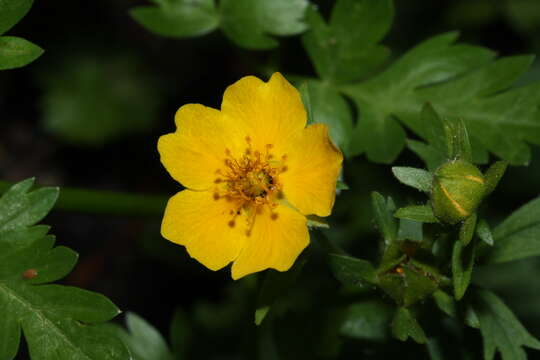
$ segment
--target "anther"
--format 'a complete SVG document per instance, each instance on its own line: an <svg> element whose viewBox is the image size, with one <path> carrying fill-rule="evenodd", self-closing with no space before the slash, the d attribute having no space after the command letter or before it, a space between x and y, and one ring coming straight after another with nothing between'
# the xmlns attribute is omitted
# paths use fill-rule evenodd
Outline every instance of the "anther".
<svg viewBox="0 0 540 360"><path fill-rule="evenodd" d="M230 220L228 223L228 226L232 228L235 226L235 222L234 220Z"/></svg>
<svg viewBox="0 0 540 360"><path fill-rule="evenodd" d="M285 172L289 169L288 168L287 166L283 166L281 169L281 173Z"/></svg>
<svg viewBox="0 0 540 360"><path fill-rule="evenodd" d="M271 219L273 220L277 220L278 216L278 213L272 213L271 215Z"/></svg>
<svg viewBox="0 0 540 360"><path fill-rule="evenodd" d="M215 184L218 184L222 182L222 179L218 178L217 177L214 181Z"/></svg>
<svg viewBox="0 0 540 360"><path fill-rule="evenodd" d="M219 200L220 196L218 193L214 193L213 195L213 199L215 200Z"/></svg>

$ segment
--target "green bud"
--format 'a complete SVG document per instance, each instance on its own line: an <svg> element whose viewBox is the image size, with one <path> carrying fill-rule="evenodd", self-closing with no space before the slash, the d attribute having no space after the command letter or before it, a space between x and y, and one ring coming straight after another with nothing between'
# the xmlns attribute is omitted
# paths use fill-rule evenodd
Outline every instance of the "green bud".
<svg viewBox="0 0 540 360"><path fill-rule="evenodd" d="M431 203L434 214L441 222L452 224L456 224L472 215L482 200L486 192L486 182L483 175L477 167L467 161L461 160L456 160L445 163L436 170L433 182L431 197Z"/></svg>

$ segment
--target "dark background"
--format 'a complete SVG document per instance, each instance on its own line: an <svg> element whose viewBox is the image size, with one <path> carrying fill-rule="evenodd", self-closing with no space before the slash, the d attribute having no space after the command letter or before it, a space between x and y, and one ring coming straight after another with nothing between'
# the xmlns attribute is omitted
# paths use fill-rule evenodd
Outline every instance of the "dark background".
<svg viewBox="0 0 540 360"><path fill-rule="evenodd" d="M181 186L172 180L159 161L156 145L159 136L174 130L173 114L182 104L195 102L218 108L223 90L241 77L250 74L266 77L269 72L277 69L286 74L313 75L313 69L297 37L281 39L279 48L269 51L250 51L239 48L217 31L203 37L190 39L167 39L151 34L131 19L127 10L136 5L148 4L143 1L97 0L93 1L36 1L29 14L7 34L28 39L45 49L44 55L25 68L1 72L0 77L0 103L3 118L0 124L0 170L3 180L16 181L35 176L39 184L43 184L172 196ZM125 217L54 211L46 220L60 243L80 252L80 262L65 283L104 293L123 310L136 312L167 334L171 317L177 307L184 311L194 335L192 344L209 343L215 351L191 344L187 351L197 358L235 358L244 344L235 334L246 334L253 330L250 319L253 299L253 283L232 283L228 269L213 273L189 258L183 248L169 243L159 235L160 217ZM459 29L462 41L489 47L502 55L536 53L540 47L540 6L534 1L518 1L532 19L510 15L505 1L455 0L440 1L396 0L395 25L384 42L392 48L396 57L418 42L438 33ZM345 162L344 177L351 190L341 193L330 221L335 230L327 232L328 237L343 244L353 255L375 259L377 237L371 216L369 193L374 190L393 196L399 201L422 201L419 195L404 188L391 176L389 166L368 163L362 156ZM527 282L526 274L540 267L537 260L523 262L511 268L487 273L480 279L499 291L533 333L540 337L540 311L529 304L538 303L540 286ZM538 194L540 175L540 152L534 148L531 166L511 168L499 187L487 202L484 210L496 221ZM345 352L370 357L392 351L382 346L345 342ZM74 130L60 131L51 126L55 119L74 122L73 128L97 135L84 141L71 137ZM397 161L397 165L422 166L418 158L406 150ZM327 281L314 287L315 291L327 287L336 293L338 286L321 266ZM540 79L540 67L536 62L531 73L519 81L525 82ZM413 344L408 344L400 351L403 358L420 350ZM470 331L471 348L479 352L480 336ZM329 11L332 1L318 1L324 13ZM109 136L104 129L109 121L118 127ZM426 353L415 353L420 359Z"/></svg>

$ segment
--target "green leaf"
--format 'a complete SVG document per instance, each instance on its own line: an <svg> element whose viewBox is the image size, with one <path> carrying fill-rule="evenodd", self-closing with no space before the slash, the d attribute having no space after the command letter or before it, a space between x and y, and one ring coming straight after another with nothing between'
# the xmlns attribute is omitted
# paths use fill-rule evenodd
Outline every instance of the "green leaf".
<svg viewBox="0 0 540 360"><path fill-rule="evenodd" d="M461 118L453 121L449 120L444 121L444 127L446 135L446 141L448 148L448 159L457 159L464 160L468 162L472 162L472 154L471 147L467 130Z"/></svg>
<svg viewBox="0 0 540 360"><path fill-rule="evenodd" d="M472 239L474 235L477 221L477 217L476 213L474 213L465 220L463 222L460 227L458 237L464 247L467 246Z"/></svg>
<svg viewBox="0 0 540 360"><path fill-rule="evenodd" d="M159 6L143 6L132 8L129 12L132 18L148 30L158 35L169 37L191 37L203 35L216 29L219 25L219 17L213 0L180 0L166 1L159 1Z"/></svg>
<svg viewBox="0 0 540 360"><path fill-rule="evenodd" d="M439 222L434 215L432 209L430 205L413 205L398 209L395 213L394 216L401 219L406 219L415 221L420 222L430 223L434 223Z"/></svg>
<svg viewBox="0 0 540 360"><path fill-rule="evenodd" d="M310 106L308 111L310 120L316 123L322 123L328 126L331 138L336 145L347 155L349 151L349 142L353 127L353 122L351 110L343 97L334 89L323 82L315 81L308 81L303 88L302 97L304 103L309 99Z"/></svg>
<svg viewBox="0 0 540 360"><path fill-rule="evenodd" d="M326 80L338 82L348 82L356 80L380 66L388 56L390 52L387 48L378 44L388 31L393 19L394 8L392 0L339 0L335 3L328 25L314 7L308 10L306 18L310 28L302 38L304 46L320 77Z"/></svg>
<svg viewBox="0 0 540 360"><path fill-rule="evenodd" d="M405 219L401 219L399 224L398 239L401 240L408 240L416 242L423 242L423 224L420 222Z"/></svg>
<svg viewBox="0 0 540 360"><path fill-rule="evenodd" d="M392 172L397 179L404 184L412 187L423 192L430 192L433 180L432 174L425 170L416 168L408 167L392 167Z"/></svg>
<svg viewBox="0 0 540 360"><path fill-rule="evenodd" d="M341 335L357 339L371 341L384 341L387 337L389 327L392 317L393 307L381 302L375 301L367 301L349 305L344 316L344 320L341 326L340 331Z"/></svg>
<svg viewBox="0 0 540 360"><path fill-rule="evenodd" d="M33 0L4 0L0 2L0 35L4 34L7 31L11 28L23 18L28 12L32 6Z"/></svg>
<svg viewBox="0 0 540 360"><path fill-rule="evenodd" d="M396 240L397 240L397 224L396 220L393 216L396 208L394 202L390 196L386 201L382 195L376 192L372 192L371 195L372 200L372 204L374 211L375 220L378 226L379 230L382 234L385 241L387 245Z"/></svg>
<svg viewBox="0 0 540 360"><path fill-rule="evenodd" d="M422 142L413 140L407 140L407 147L415 153L425 162L428 169L432 172L436 171L438 167L448 160L445 152L441 152L434 147L426 144Z"/></svg>
<svg viewBox="0 0 540 360"><path fill-rule="evenodd" d="M118 314L119 310L110 300L99 294L72 287L56 285L42 285L60 279L70 272L77 260L77 254L66 247L54 247L54 237L46 234L49 228L45 226L31 226L47 214L52 207L58 195L58 188L44 188L29 192L34 180L29 179L12 186L0 199L0 312L3 317L0 335L0 359L13 359L18 350L21 328L24 333L32 359L104 359L107 355L109 359L129 359L129 353L120 340L102 333L96 325L109 320Z"/></svg>
<svg viewBox="0 0 540 360"><path fill-rule="evenodd" d="M527 346L535 349L540 350L540 342L527 331L503 301L494 294L486 290L478 290L475 301L474 308L479 320L481 335L482 333L484 348L484 359L489 360L493 359L497 350L500 352L503 360L527 360L527 355L522 347Z"/></svg>
<svg viewBox="0 0 540 360"><path fill-rule="evenodd" d="M452 277L454 289L454 296L458 301L463 297L470 283L475 257L476 245L474 241L470 246L465 247L461 241L455 241L452 254Z"/></svg>
<svg viewBox="0 0 540 360"><path fill-rule="evenodd" d="M261 0L220 0L221 26L226 35L238 45L244 47L251 49L269 49L274 47L278 44L276 40L267 34L282 36L298 34L305 30L306 26L303 20L304 14L308 4L307 0L275 0L271 1Z"/></svg>
<svg viewBox="0 0 540 360"><path fill-rule="evenodd" d="M513 213L493 230L494 245L485 256L486 263L499 263L540 255L540 196L526 204Z"/></svg>
<svg viewBox="0 0 540 360"><path fill-rule="evenodd" d="M450 116L464 121L473 145L476 143L513 164L526 164L529 160L529 150L525 142L540 144L540 135L537 108L540 101L539 83L508 90L514 81L527 70L532 60L531 56L516 56L493 60L494 53L484 48L454 43L457 37L457 33L448 33L431 38L412 49L382 73L364 82L340 87L343 91L353 99L361 115L352 140L362 142L371 161L391 163L403 148L405 134L395 117L419 135L426 138L426 130L418 113L425 102L429 101L436 107L443 118Z"/></svg>
<svg viewBox="0 0 540 360"><path fill-rule="evenodd" d="M42 55L43 51L40 47L22 38L9 36L2 36L0 39L0 70L12 69L22 67L32 62Z"/></svg>
<svg viewBox="0 0 540 360"><path fill-rule="evenodd" d="M306 217L307 221L307 225L310 229L317 228L322 228L327 229L331 227L329 225L324 218L319 217L315 215L307 215Z"/></svg>
<svg viewBox="0 0 540 360"><path fill-rule="evenodd" d="M193 335L192 332L187 315L183 310L179 308L175 312L172 319L170 327L170 341L172 349L176 359L180 360L185 359L189 344Z"/></svg>
<svg viewBox="0 0 540 360"><path fill-rule="evenodd" d="M485 192L485 196L489 195L495 189L505 172L509 162L503 161L497 161L489 167L484 175L486 182L485 186L486 188Z"/></svg>
<svg viewBox="0 0 540 360"><path fill-rule="evenodd" d="M126 323L128 331L120 331L121 338L128 347L134 359L135 360L173 360L174 358L165 340L156 328L136 314L129 312L126 315Z"/></svg>
<svg viewBox="0 0 540 360"><path fill-rule="evenodd" d="M59 188L46 187L30 192L27 191L32 187L34 181L33 177L18 183L12 186L0 199L0 231L4 231L16 229L34 225L45 217L55 204L59 194Z"/></svg>
<svg viewBox="0 0 540 360"><path fill-rule="evenodd" d="M272 306L277 299L288 291L294 285L300 274L307 260L304 256L296 261L292 268L285 272L280 272L273 270L267 270L257 300L256 310L254 316L254 322L258 327L266 317Z"/></svg>
<svg viewBox="0 0 540 360"><path fill-rule="evenodd" d="M365 260L337 254L329 254L329 263L334 275L342 284L350 286L358 286L363 287L367 281L367 283L375 284L377 282L375 270L373 266L370 262Z"/></svg>
<svg viewBox="0 0 540 360"><path fill-rule="evenodd" d="M445 127L445 123L440 117L430 102L426 102L422 108L421 117L422 126L425 128L425 137L429 144L438 152L447 157L448 155L448 141Z"/></svg>
<svg viewBox="0 0 540 360"><path fill-rule="evenodd" d="M414 339L418 343L422 344L427 341L425 333L411 313L407 308L402 307L397 310L392 323L392 332L394 336L398 339L402 341L406 341L410 337Z"/></svg>
<svg viewBox="0 0 540 360"><path fill-rule="evenodd" d="M433 297L438 308L445 313L451 317L455 317L457 313L456 304L453 298L445 292L441 290L438 290L433 293Z"/></svg>
<svg viewBox="0 0 540 360"><path fill-rule="evenodd" d="M493 236L490 228L486 221L482 218L478 223L476 230L476 233L481 240L487 244L491 246L493 246L494 242Z"/></svg>

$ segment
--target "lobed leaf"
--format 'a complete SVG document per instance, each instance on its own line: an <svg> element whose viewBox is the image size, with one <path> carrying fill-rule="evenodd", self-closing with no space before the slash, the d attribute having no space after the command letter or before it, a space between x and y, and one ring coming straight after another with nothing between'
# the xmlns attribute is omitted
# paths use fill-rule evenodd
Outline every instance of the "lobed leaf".
<svg viewBox="0 0 540 360"><path fill-rule="evenodd" d="M498 263L516 260L528 257L540 255L540 198L536 198L523 206L514 212L493 230L493 234L494 246L490 248L485 257L486 263Z"/></svg>
<svg viewBox="0 0 540 360"><path fill-rule="evenodd" d="M58 197L58 188L44 188L29 192L34 180L29 179L12 186L0 199L0 313L3 319L0 328L0 358L8 360L14 358L18 351L21 329L24 333L32 360L41 359L130 359L129 353L120 340L102 333L96 325L109 320L118 314L119 310L111 301L102 295L74 287L44 284L60 279L70 272L77 260L77 254L66 247L54 247L54 237L46 234L49 228L45 226L32 226L46 215Z"/></svg>
<svg viewBox="0 0 540 360"><path fill-rule="evenodd" d="M527 346L536 349L540 349L540 342L527 331L503 301L492 292L485 290L479 290L476 295L474 310L478 318L484 346L484 359L489 360L493 359L497 350L500 352L503 360L525 360L528 358L522 346Z"/></svg>
<svg viewBox="0 0 540 360"><path fill-rule="evenodd" d="M394 10L392 0L339 0L335 3L328 25L314 7L310 8L307 12L306 20L310 28L302 38L303 44L320 77L326 80L337 82L350 82L358 79L381 65L391 52L387 48L377 44L388 32L392 22Z"/></svg>
<svg viewBox="0 0 540 360"><path fill-rule="evenodd" d="M401 151L405 142L405 134L396 118L424 138L429 136L418 113L425 102L432 103L443 117L462 120L468 129L474 153L479 153L475 160L485 159L485 148L513 164L526 164L529 160L529 149L525 142L540 144L539 83L512 89L512 83L527 70L532 60L531 56L518 56L494 59L494 53L484 48L454 43L458 33L449 33L436 36L418 45L403 56L384 72L362 83L342 86L342 90L355 102L361 115L352 140L362 143L369 159L378 162L391 163Z"/></svg>
<svg viewBox="0 0 540 360"><path fill-rule="evenodd" d="M307 0L275 0L271 1L261 0L221 0L220 7L221 27L225 34L238 45L244 47L251 49L269 49L277 46L278 43L270 34L282 36L298 34L306 29L306 25L303 21L304 13L308 5Z"/></svg>

